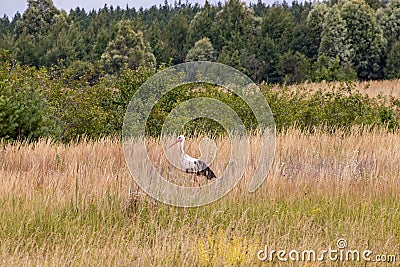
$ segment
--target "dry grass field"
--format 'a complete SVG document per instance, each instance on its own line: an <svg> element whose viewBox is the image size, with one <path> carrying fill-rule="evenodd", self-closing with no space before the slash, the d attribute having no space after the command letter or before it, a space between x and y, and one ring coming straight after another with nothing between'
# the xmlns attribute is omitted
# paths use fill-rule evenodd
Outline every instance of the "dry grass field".
<svg viewBox="0 0 400 267"><path fill-rule="evenodd" d="M400 79L396 80L371 81L355 82L355 88L362 93L369 95L371 97L376 97L379 95L386 96L390 95L397 98L400 98ZM311 91L314 91L318 89L326 90L330 90L333 88L340 88L340 82L332 82L330 83L322 82L320 83L307 83L299 85L293 85L288 87L295 91L297 88L307 89ZM280 89L279 84L274 88Z"/></svg>
<svg viewBox="0 0 400 267"><path fill-rule="evenodd" d="M330 135L321 130L311 134L304 134L294 128L277 135L275 159L266 181L259 190L252 194L247 192L246 179L224 198L209 205L198 208L179 208L157 203L137 189L126 166L120 140L106 139L94 142L86 141L64 145L42 140L33 144L2 144L0 154L0 266L230 266L331 266L340 264L332 261L290 261L284 264L275 257L273 262L257 260L257 253L266 246L271 250L314 250L337 249L336 241L341 237L347 240L347 249L362 251L368 249L372 251L371 260L376 259L376 255L396 255L397 265L400 261L400 134L387 132L383 129L360 133L356 128L349 133ZM362 261L341 262L341 266L363 266L367 263ZM224 165L214 161L212 166L218 174ZM222 138L217 140L217 149L225 146L228 141ZM188 154L198 154L196 146L188 146ZM148 140L148 148L155 144L158 140ZM250 159L249 170L253 167ZM188 143L197 141L188 139Z"/></svg>

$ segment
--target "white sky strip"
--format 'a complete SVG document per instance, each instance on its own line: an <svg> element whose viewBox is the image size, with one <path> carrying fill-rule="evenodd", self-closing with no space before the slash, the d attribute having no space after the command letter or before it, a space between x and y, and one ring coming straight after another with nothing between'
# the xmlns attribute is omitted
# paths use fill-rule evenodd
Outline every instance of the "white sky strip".
<svg viewBox="0 0 400 267"><path fill-rule="evenodd" d="M135 0L131 1L123 0L85 0L87 1L79 0L53 0L54 4L58 9L62 9L68 11L77 7L84 8L87 12L93 9L97 10L101 8L106 4L114 7L119 6L125 9L126 5L128 4L130 8L134 7L138 9L139 7L148 8L154 5L159 5L164 3L164 0L153 0L149 1L145 0ZM2 18L5 13L11 19L16 13L18 11L22 14L27 7L27 0L15 0L11 1L7 0L0 0L0 15ZM189 3L198 3L201 5L203 5L205 1L203 0L190 0ZM267 4L271 4L275 2L272 0L263 0L261 1ZM248 3L257 3L258 0L244 0L244 2ZM218 0L209 0L209 3L214 4L218 3ZM173 0L169 0L168 3L173 4L174 2ZM222 0L220 1L223 3L226 1ZM183 4L187 1L182 1Z"/></svg>

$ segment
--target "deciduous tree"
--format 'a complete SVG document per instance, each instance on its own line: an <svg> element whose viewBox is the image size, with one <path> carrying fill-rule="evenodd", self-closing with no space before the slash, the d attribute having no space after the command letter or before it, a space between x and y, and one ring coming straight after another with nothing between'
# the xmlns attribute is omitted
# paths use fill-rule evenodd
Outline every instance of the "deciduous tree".
<svg viewBox="0 0 400 267"><path fill-rule="evenodd" d="M190 49L186 57L185 61L210 61L214 60L214 56L215 52L213 46L211 42L208 38L202 38L201 40L197 41L192 49Z"/></svg>
<svg viewBox="0 0 400 267"><path fill-rule="evenodd" d="M363 80L383 78L384 58L386 42L385 38L383 36L382 30L376 20L374 10L366 3L362 0L346 0L341 7L341 15L347 26L347 37L354 55L352 59L354 68L357 72L358 78Z"/></svg>
<svg viewBox="0 0 400 267"><path fill-rule="evenodd" d="M339 9L335 6L330 7L325 20L322 25L322 29L321 40L319 50L319 56L324 55L332 62L338 58L341 65L345 65L350 63L351 61L352 50L347 38L348 36L347 30L347 26L345 22L341 17Z"/></svg>
<svg viewBox="0 0 400 267"><path fill-rule="evenodd" d="M377 20L383 31L384 37L388 40L389 46L394 42L396 42L400 37L400 0L390 0L386 6L377 10L376 14Z"/></svg>

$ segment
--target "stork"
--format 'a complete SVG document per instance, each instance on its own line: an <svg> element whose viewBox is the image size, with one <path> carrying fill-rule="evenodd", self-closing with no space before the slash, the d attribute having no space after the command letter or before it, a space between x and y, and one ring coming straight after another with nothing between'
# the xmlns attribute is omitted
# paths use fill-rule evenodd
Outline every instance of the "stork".
<svg viewBox="0 0 400 267"><path fill-rule="evenodd" d="M176 144L179 143L180 151L180 162L182 169L187 172L185 173L190 173L194 174L193 179L194 177L194 182L196 182L200 188L200 184L196 176L196 175L200 175L204 176L209 180L216 178L216 177L213 171L202 161L185 154L184 149L184 148L185 137L182 135L178 136L174 143L169 146L169 148L170 148Z"/></svg>

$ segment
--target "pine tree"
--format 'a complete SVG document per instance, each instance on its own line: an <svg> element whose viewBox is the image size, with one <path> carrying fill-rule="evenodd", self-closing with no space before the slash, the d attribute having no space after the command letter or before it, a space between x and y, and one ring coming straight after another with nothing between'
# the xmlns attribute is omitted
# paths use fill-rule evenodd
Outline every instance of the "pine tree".
<svg viewBox="0 0 400 267"><path fill-rule="evenodd" d="M226 46L225 50L229 48L230 53L235 53L235 51L240 51L249 47L249 41L252 37L256 28L256 20L252 11L244 3L237 0L229 0L216 15L212 29L213 35L211 40L214 45L215 49L219 52Z"/></svg>
<svg viewBox="0 0 400 267"><path fill-rule="evenodd" d="M262 40L260 49L260 53L259 58L261 62L261 72L262 70L261 76L258 82L264 81L268 83L268 82L275 83L279 82L279 76L277 72L277 67L279 60L279 55L277 46L273 40L267 36Z"/></svg>
<svg viewBox="0 0 400 267"><path fill-rule="evenodd" d="M31 35L27 34L21 34L17 40L16 39L15 46L13 52L13 56L14 56L16 60L23 64L27 64L27 65L39 67L39 56L38 49L33 37Z"/></svg>
<svg viewBox="0 0 400 267"><path fill-rule="evenodd" d="M255 16L263 17L267 11L268 9L267 5L266 4L261 1L263 0L257 0L257 3L250 3L250 6L254 11Z"/></svg>
<svg viewBox="0 0 400 267"><path fill-rule="evenodd" d="M188 51L188 47L185 47L186 37L188 30L189 19L187 14L185 10L180 10L179 12L172 16L167 25L166 30L164 35L165 37L165 41L166 47L165 51L167 52L169 58L172 58L172 63L176 64L184 62L184 59Z"/></svg>
<svg viewBox="0 0 400 267"><path fill-rule="evenodd" d="M294 24L294 20L293 16L287 6L283 5L278 5L270 8L266 13L262 20L261 28L261 32L263 36L267 36L273 40L278 46L280 53L283 53L289 50L289 46L291 42L292 38L292 32Z"/></svg>
<svg viewBox="0 0 400 267"><path fill-rule="evenodd" d="M399 40L393 44L390 51L389 51L385 70L387 78L390 79L396 79L400 78L400 60L399 62L400 56L400 40Z"/></svg>
<svg viewBox="0 0 400 267"><path fill-rule="evenodd" d="M286 84L300 83L306 80L308 73L309 68L309 64L308 60L304 55L299 52L289 51L279 57L279 62L277 67L279 74L283 77L282 81Z"/></svg>
<svg viewBox="0 0 400 267"><path fill-rule="evenodd" d="M193 47L195 42L203 38L207 38L212 39L211 27L212 29L213 20L215 16L215 8L209 4L207 0L206 1L203 10L197 13L191 22L190 22L187 34L186 43L186 47Z"/></svg>
<svg viewBox="0 0 400 267"><path fill-rule="evenodd" d="M156 57L158 64L163 63L168 63L170 59L166 52L167 48L167 46L163 32L163 30L161 27L162 23L160 22L158 18L155 18L151 23L146 32L145 36L153 50L154 56Z"/></svg>
<svg viewBox="0 0 400 267"><path fill-rule="evenodd" d="M220 63L230 66L240 71L245 72L245 70L242 65L238 50L231 51L229 47L228 46L224 46L219 56L217 61Z"/></svg>
<svg viewBox="0 0 400 267"><path fill-rule="evenodd" d="M23 15L23 20L22 31L24 34L28 34L34 36L38 36L46 33L51 29L55 15L59 14L60 11L55 7L52 0L28 0L28 7L25 11Z"/></svg>
<svg viewBox="0 0 400 267"><path fill-rule="evenodd" d="M55 18L61 13L54 5L52 0L28 0L28 7L22 15L22 20L16 25L15 46L14 55L17 60L24 64L38 67L41 65L41 61L48 50L50 50L55 40L52 40L50 36L52 35Z"/></svg>
<svg viewBox="0 0 400 267"><path fill-rule="evenodd" d="M59 65L69 65L72 61L76 59L76 52L74 44L74 38L70 38L68 35L68 30L69 26L67 20L67 15L65 11L63 11L54 17L54 22L52 31L47 35L46 41L47 41L46 45L47 49L44 54L40 59L40 65L44 66Z"/></svg>
<svg viewBox="0 0 400 267"><path fill-rule="evenodd" d="M141 31L135 32L132 28L128 19L120 22L120 28L114 40L110 41L105 51L101 57L101 62L103 65L106 72L110 73L114 73L119 71L126 66L132 69L136 69L140 66L149 66L147 67L155 66L156 60L148 43L145 42Z"/></svg>

